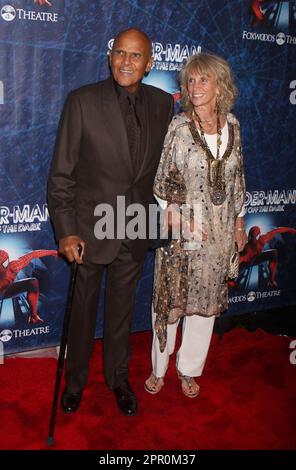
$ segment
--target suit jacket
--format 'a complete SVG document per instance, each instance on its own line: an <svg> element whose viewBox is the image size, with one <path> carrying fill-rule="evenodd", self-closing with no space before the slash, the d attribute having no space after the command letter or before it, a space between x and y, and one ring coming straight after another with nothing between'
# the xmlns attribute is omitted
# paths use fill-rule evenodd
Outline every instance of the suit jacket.
<svg viewBox="0 0 296 470"><path fill-rule="evenodd" d="M147 140L143 160L137 175L133 168L125 126L112 78L77 89L69 94L64 107L58 132L53 160L49 177L48 190L48 199L49 209L55 230L56 238L60 239L69 235L79 235L86 243L85 259L95 263L108 264L115 258L119 251L122 241L118 239L108 240L109 239L98 240L94 234L94 228L98 218L93 214L97 204L106 203L113 207L116 221L116 210L117 196L125 196L127 205L131 203L140 203L146 207L153 201L153 182L159 162L164 139L173 111L173 101L171 95L157 88L142 84L147 112ZM148 247L148 240L137 239L129 243L135 259L141 259L145 254Z"/></svg>

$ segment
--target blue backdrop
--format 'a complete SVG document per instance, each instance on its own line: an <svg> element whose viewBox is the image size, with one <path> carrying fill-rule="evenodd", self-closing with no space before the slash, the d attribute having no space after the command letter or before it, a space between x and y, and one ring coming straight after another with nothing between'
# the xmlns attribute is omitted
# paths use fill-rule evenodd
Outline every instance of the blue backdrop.
<svg viewBox="0 0 296 470"><path fill-rule="evenodd" d="M116 33L128 27L137 27L146 31L153 41L154 67L145 81L174 94L177 112L179 108L178 72L184 60L191 54L202 50L224 56L231 64L240 92L235 111L241 122L247 186L246 215L247 230L257 225L263 235L279 227L296 227L295 107L296 103L296 1L234 0L222 2L218 0L143 0L139 1L95 0L52 0L50 6L43 0L0 0L0 118L1 122L0 173L0 279L0 336L6 353L58 344L70 271L65 263L50 256L33 260L9 281L4 251L12 261L31 250L56 248L46 204L46 184L60 114L67 92L82 85L106 78L109 74L107 54ZM242 272L237 287L230 291L230 306L227 315L295 303L296 235L289 231L284 233L273 232L263 247L265 261L259 261ZM153 267L153 254L149 253L138 288L133 331L150 328L150 307ZM7 283L32 276L38 280L40 292L38 311L44 323L28 324L29 306L25 291L13 298L4 298ZM275 282L271 283L268 250L276 250ZM97 335L101 336L103 314L98 317Z"/></svg>

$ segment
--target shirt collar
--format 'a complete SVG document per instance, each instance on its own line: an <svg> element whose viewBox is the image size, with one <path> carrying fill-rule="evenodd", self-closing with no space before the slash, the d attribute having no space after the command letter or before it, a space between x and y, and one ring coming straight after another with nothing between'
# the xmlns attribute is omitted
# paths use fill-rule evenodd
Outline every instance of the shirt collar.
<svg viewBox="0 0 296 470"><path fill-rule="evenodd" d="M125 99L129 96L134 97L135 100L138 100L142 105L143 99L143 88L141 84L141 82L136 92L132 93L130 93L123 87L121 87L113 78L114 86L115 90L119 100L121 100L120 101Z"/></svg>

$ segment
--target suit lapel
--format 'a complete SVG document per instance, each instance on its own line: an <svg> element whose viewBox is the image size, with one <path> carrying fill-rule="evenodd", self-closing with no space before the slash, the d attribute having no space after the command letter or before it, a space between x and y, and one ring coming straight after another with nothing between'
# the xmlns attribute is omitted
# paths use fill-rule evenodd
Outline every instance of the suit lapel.
<svg viewBox="0 0 296 470"><path fill-rule="evenodd" d="M133 171L125 125L122 116L117 96L114 87L112 78L111 77L104 82L104 86L102 90L102 109L99 109L100 113L102 112L103 119L105 123L106 132L110 135L110 144L115 147L116 152L120 157L120 161L125 164L130 174L132 175Z"/></svg>

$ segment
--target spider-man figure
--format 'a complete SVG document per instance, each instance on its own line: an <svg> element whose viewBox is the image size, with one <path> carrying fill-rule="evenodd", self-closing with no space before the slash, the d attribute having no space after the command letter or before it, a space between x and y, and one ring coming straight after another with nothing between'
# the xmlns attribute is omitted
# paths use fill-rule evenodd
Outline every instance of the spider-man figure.
<svg viewBox="0 0 296 470"><path fill-rule="evenodd" d="M272 230L262 235L259 226L253 226L249 231L248 236L248 240L243 250L240 254L240 271L252 266L257 265L262 262L268 261L269 275L268 286L272 288L277 286L275 278L278 260L278 253L276 249L270 249L263 251L264 246L278 234L281 233L291 233L296 234L296 229L288 227L280 227ZM229 280L229 287L235 287L238 285L234 282Z"/></svg>
<svg viewBox="0 0 296 470"><path fill-rule="evenodd" d="M265 21L265 17L264 14L261 9L261 5L263 2L267 0L252 0L251 7L251 9L253 16L252 26L256 26L257 23L260 23Z"/></svg>
<svg viewBox="0 0 296 470"><path fill-rule="evenodd" d="M34 3L36 3L41 6L45 5L50 6L52 6L51 2L48 1L50 0L34 0Z"/></svg>
<svg viewBox="0 0 296 470"><path fill-rule="evenodd" d="M27 292L27 298L30 308L29 323L38 323L43 321L39 316L37 310L39 295L39 281L35 278L27 278L15 281L17 274L30 263L32 259L45 257L46 256L57 256L58 254L56 250L36 250L28 253L15 260L9 262L9 257L7 252L3 250L0 250L0 300L14 297L20 293Z"/></svg>
<svg viewBox="0 0 296 470"><path fill-rule="evenodd" d="M268 0L252 0L251 5L251 11L253 16L252 25L252 26L256 26L258 24L263 23L267 21L267 19L265 15L262 10L261 6L265 3L273 3L281 1L279 0L272 0L274 1Z"/></svg>

